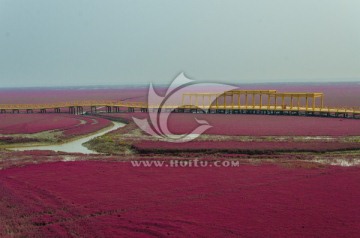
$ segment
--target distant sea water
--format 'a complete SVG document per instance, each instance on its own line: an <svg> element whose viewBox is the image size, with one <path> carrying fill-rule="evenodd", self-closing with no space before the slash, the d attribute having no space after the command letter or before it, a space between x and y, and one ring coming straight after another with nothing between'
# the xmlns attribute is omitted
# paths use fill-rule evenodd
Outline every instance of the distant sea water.
<svg viewBox="0 0 360 238"><path fill-rule="evenodd" d="M148 89L149 85L95 85L91 86L73 86L51 87L38 87L16 88L0 88L0 104L12 104L17 103L21 104L40 103L65 102L83 100L122 100L145 101L147 97ZM241 84L237 85L241 89L254 89L260 90L273 89L282 92L323 92L325 95L325 106L339 106L360 107L360 82L336 82L334 83L275 83ZM159 84L155 86L159 93L164 93L169 85Z"/></svg>

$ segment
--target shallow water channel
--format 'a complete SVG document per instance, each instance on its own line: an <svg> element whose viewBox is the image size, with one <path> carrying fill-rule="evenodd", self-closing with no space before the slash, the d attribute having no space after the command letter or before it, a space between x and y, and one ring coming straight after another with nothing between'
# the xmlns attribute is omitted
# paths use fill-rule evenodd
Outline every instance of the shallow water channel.
<svg viewBox="0 0 360 238"><path fill-rule="evenodd" d="M100 132L74 140L60 144L49 145L39 146L34 146L24 147L12 148L11 150L19 151L40 150L46 150L59 151L71 153L97 154L97 152L90 150L84 146L82 144L86 142L103 135L109 132L117 129L126 125L124 123L116 122L113 121L113 126L108 128L105 130L101 130Z"/></svg>

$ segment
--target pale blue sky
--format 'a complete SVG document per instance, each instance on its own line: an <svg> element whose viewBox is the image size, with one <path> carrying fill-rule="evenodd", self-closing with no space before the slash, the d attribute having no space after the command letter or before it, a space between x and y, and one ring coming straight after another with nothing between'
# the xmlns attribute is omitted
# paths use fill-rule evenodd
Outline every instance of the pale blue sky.
<svg viewBox="0 0 360 238"><path fill-rule="evenodd" d="M240 83L315 81L360 81L360 0L354 0L0 0L0 87L25 86L92 85L158 83L169 83L179 72L183 71L192 78L201 81Z"/></svg>

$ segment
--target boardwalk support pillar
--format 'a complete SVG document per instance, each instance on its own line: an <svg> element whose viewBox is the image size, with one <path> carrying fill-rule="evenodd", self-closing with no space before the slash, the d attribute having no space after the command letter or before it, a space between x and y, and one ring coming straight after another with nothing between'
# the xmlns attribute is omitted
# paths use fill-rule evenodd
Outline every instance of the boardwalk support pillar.
<svg viewBox="0 0 360 238"><path fill-rule="evenodd" d="M79 114L77 115L82 114L83 114L83 107L81 106L77 106L76 109L76 114Z"/></svg>
<svg viewBox="0 0 360 238"><path fill-rule="evenodd" d="M76 114L75 109L76 108L72 106L70 107L69 108L69 114Z"/></svg>
<svg viewBox="0 0 360 238"><path fill-rule="evenodd" d="M91 114L96 113L97 113L97 107L95 106L91 106L90 111L91 109Z"/></svg>

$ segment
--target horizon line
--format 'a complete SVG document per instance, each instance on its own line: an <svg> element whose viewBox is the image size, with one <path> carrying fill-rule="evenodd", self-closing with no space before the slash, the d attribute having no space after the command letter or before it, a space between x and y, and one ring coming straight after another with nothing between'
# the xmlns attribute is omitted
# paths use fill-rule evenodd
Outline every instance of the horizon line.
<svg viewBox="0 0 360 238"><path fill-rule="evenodd" d="M55 89L68 88L66 89L72 88L76 89L84 87L89 89L92 88L96 87L104 89L108 89L110 87L114 87L119 88L123 87L130 88L135 88L148 87L150 83L140 83L136 84L96 84L90 85L92 84L85 85L87 84L81 85L67 85L59 86L61 85L55 86L57 85L51 86L10 86L0 87L0 90L7 89ZM223 84L236 85L262 85L271 84L275 85L284 84L294 84L292 85L301 84L303 85L308 84L350 84L356 84L360 83L360 79L357 81L331 81L303 82L299 81L291 82L286 81L280 82L267 82L245 83L236 83L238 84L224 82L226 83ZM166 83L158 83L160 84L153 83L154 86L159 87L165 87L170 85ZM215 83L217 82L210 81L208 82ZM201 83L200 79L198 82Z"/></svg>

